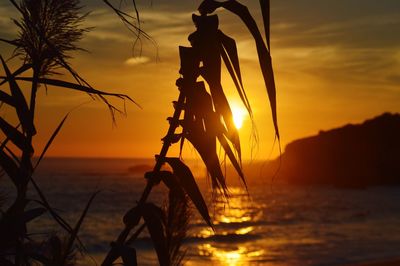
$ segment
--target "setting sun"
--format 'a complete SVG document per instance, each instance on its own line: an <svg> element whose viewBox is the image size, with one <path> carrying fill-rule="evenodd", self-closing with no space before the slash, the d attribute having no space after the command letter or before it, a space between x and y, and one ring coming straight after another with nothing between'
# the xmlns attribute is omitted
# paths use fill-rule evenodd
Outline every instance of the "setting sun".
<svg viewBox="0 0 400 266"><path fill-rule="evenodd" d="M235 104L234 104L230 107L232 108L232 112L234 123L236 128L239 129L243 126L243 123L247 114L247 112L242 106Z"/></svg>

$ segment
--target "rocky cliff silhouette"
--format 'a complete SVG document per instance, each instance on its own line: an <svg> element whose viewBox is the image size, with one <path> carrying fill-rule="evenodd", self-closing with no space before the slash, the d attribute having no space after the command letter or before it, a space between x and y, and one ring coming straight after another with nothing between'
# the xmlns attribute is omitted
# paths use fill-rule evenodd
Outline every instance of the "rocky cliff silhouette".
<svg viewBox="0 0 400 266"><path fill-rule="evenodd" d="M327 131L322 131L317 135L297 140L287 145L282 158L282 167L278 175L292 183L301 184L310 184L333 185L343 187L363 187L377 185L400 185L400 114L385 113L379 116L356 125L351 124Z"/></svg>

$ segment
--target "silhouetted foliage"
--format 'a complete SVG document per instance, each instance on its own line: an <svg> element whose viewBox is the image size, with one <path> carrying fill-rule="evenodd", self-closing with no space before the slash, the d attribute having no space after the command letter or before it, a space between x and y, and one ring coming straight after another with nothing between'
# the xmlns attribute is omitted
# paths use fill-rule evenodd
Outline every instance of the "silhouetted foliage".
<svg viewBox="0 0 400 266"><path fill-rule="evenodd" d="M140 233L143 226L147 227L154 245L160 265L176 265L182 263L183 253L179 249L185 235L188 222L187 199L191 201L207 224L213 229L212 222L206 204L190 169L181 159L168 157L167 153L171 145L180 142L181 152L186 138L197 151L205 164L211 179L212 188L229 199L229 193L226 179L222 171L220 160L217 153L217 139L246 187L246 183L241 164L241 149L238 131L234 126L232 112L221 83L221 62L224 61L240 97L250 116L253 121L253 113L244 89L241 73L238 54L235 40L225 35L219 29L218 16L208 14L214 12L216 8L223 7L240 16L251 32L256 42L261 67L270 100L276 135L279 141L279 133L277 124L275 86L270 55L256 24L246 7L235 1L219 2L206 0L199 6L200 16L193 14L192 18L197 30L188 37L192 47L179 47L181 67L179 72L182 76L175 82L180 92L177 101L173 103L175 109L172 117L168 118L170 126L163 140L163 145L160 152L156 157L156 162L153 171L145 173L147 184L138 203L126 213L123 219L125 226L117 238L103 262L103 266L110 266L120 257L124 256L123 251L128 249L130 245ZM168 204L169 208L165 211L151 203L147 203L147 199L153 187L161 182L165 184L169 191ZM269 8L263 15L266 31L267 44L269 45ZM143 221L143 225L128 239L131 231ZM161 168L165 163L169 164L173 171L165 171ZM269 2L261 1L261 6L269 6ZM126 16L122 15L122 20L126 21ZM200 77L204 81L197 81ZM173 242L180 243L173 246Z"/></svg>
<svg viewBox="0 0 400 266"><path fill-rule="evenodd" d="M16 71L11 71L3 57L0 58L5 75L0 76L0 107L6 107L15 112L17 120L16 125L2 117L0 119L0 129L5 138L2 142L0 148L0 161L1 171L7 175L15 186L16 192L16 197L10 206L0 215L0 265L29 265L38 264L51 266L74 265L74 256L77 244L82 247L78 234L83 221L96 194L92 195L75 226L71 226L52 208L45 195L33 178L35 170L43 158L46 152L61 129L67 117L62 120L51 136L35 165L33 165L33 157L36 153L33 146L33 138L37 133L35 125L36 97L40 85L61 87L88 93L93 97L98 97L107 105L113 116L115 111L122 112L107 101L107 96L111 96L132 101L127 95L107 93L93 88L69 65L68 61L71 57L71 52L81 50L76 44L87 30L80 27L85 15L80 15L79 0L22 0L18 3L13 0L9 0L20 14L21 18L13 20L18 29L18 37L13 40L0 40L15 47L12 58L20 59L21 65ZM54 235L43 243L33 237L27 228L27 224L41 216L48 212L64 231L65 237ZM76 83L51 78L60 67L72 75ZM38 194L39 200L28 199L26 194L30 183ZM29 82L31 86L30 93L24 93L19 81ZM26 74L31 72L31 76L21 76ZM40 207L30 207L31 203Z"/></svg>

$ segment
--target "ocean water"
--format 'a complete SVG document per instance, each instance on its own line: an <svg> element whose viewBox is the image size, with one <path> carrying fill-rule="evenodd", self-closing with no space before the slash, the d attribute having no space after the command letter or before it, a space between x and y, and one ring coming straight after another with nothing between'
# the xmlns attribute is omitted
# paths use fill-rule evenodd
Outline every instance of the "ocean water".
<svg viewBox="0 0 400 266"><path fill-rule="evenodd" d="M198 183L209 204L209 209L215 225L215 233L205 225L199 216L194 214L187 239L184 246L186 250L185 265L271 265L344 265L362 262L395 258L400 257L400 188L377 187L358 190L305 186L293 186L276 182L272 184L261 181L259 177L249 177L249 197L244 188L237 183L230 188L231 196L229 204L219 200L211 202L209 185L206 178L199 178ZM36 174L35 178L53 206L68 221L72 224L77 220L87 201L93 192L100 191L93 202L79 235L86 247L91 258L87 257L81 265L99 265L109 247L109 243L114 240L123 227L122 216L139 198L145 184L142 173L153 164L151 160L123 159L54 159L50 158L45 160ZM147 232L134 244L137 250L139 265L157 265L157 259ZM48 216L45 215L32 225L31 232L42 234L62 231ZM160 184L153 192L150 200L161 204L165 199L165 191ZM14 192L12 187L4 177L0 181L0 191L11 199ZM199 176L205 175L201 165L194 164L195 174ZM38 198L31 190L31 198Z"/></svg>

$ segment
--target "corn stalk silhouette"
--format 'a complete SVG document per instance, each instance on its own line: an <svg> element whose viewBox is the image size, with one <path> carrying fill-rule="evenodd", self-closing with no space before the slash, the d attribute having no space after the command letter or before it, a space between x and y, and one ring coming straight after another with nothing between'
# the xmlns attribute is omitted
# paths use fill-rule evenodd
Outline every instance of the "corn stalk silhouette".
<svg viewBox="0 0 400 266"><path fill-rule="evenodd" d="M234 0L219 2L212 0L205 0L199 7L200 16L193 14L192 18L197 30L188 37L192 47L179 47L181 65L180 72L181 76L176 82L179 92L178 100L174 104L174 115L168 119L170 125L167 133L163 139L163 144L160 152L156 157L156 162L153 171L146 173L147 184L137 204L127 212L123 218L124 228L115 241L111 243L111 248L103 262L102 266L111 266L118 258L122 259L124 265L137 265L136 250L130 246L146 226L154 245L160 265L178 265L182 258L182 252L176 252L178 248L172 248L168 239L168 225L165 220L177 218L180 214L172 212L165 213L161 208L147 201L153 187L161 182L169 189L170 196L179 191L180 198L189 198L206 223L213 229L213 225L206 204L191 171L179 157L167 157L169 146L180 142L181 152L185 140L189 141L199 153L207 169L212 182L213 191L229 198L229 192L225 177L222 171L217 153L217 140L239 175L243 183L247 187L241 164L241 151L240 142L237 130L233 124L232 113L221 83L221 62L224 62L233 80L239 95L252 120L253 113L243 85L235 40L226 35L218 29L218 15L208 15L221 7L237 15L245 24L254 38L259 58L260 66L269 97L276 137L279 141L279 134L276 109L276 92L270 52L269 29L269 1L260 0L264 23L266 43L247 7ZM170 164L172 172L162 170L163 164ZM144 222L139 226L142 217ZM180 259L175 259L178 253ZM198 81L200 77L205 81ZM206 89L207 83L210 93ZM136 231L130 233L137 227Z"/></svg>
<svg viewBox="0 0 400 266"><path fill-rule="evenodd" d="M41 86L57 87L87 93L94 99L99 99L106 104L110 111L113 119L116 112L123 112L109 102L108 97L113 97L134 102L129 96L115 93L109 93L95 89L76 72L68 62L71 52L81 49L75 45L88 29L82 28L81 24L86 15L80 15L79 0L22 0L18 3L14 0L8 0L19 12L21 19L12 19L19 31L18 37L13 40L0 40L14 47L12 58L18 58L23 62L16 71L12 71L1 55L0 59L5 75L0 77L0 106L15 111L17 122L15 123L0 116L0 130L5 138L0 145L0 157L1 175L5 174L10 178L16 189L16 198L9 208L0 217L0 265L31 265L36 262L45 265L71 265L73 257L74 244L78 239L78 232L91 203L95 197L96 193L91 196L75 226L69 225L52 207L41 189L34 179L34 173L48 149L66 121L68 113L62 120L52 135L35 162L34 155L33 138L38 133L35 126L35 117L37 93ZM36 242L27 230L27 224L48 212L65 232L67 236L64 240L58 236L54 235L44 243ZM75 82L69 82L55 78L58 69L63 69L72 76ZM26 194L30 183L39 195L39 200L29 199ZM24 87L19 86L22 82L30 84L30 93L23 93ZM34 203L41 207L27 208L30 203ZM43 250L43 245L48 248Z"/></svg>

